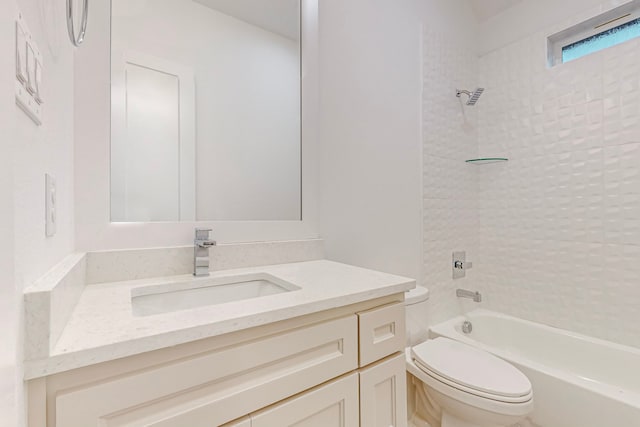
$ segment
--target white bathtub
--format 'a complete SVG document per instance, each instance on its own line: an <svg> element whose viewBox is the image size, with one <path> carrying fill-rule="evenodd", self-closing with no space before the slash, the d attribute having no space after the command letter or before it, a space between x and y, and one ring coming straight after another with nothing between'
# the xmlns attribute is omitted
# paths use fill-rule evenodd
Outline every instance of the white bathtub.
<svg viewBox="0 0 640 427"><path fill-rule="evenodd" d="M535 408L531 421L542 427L640 427L640 350L531 322L487 310L476 310L467 314L437 325L430 329L430 337L444 336L476 346L492 353L512 363L528 376L533 385ZM472 322L473 330L470 334L462 334L461 325L466 319Z"/></svg>

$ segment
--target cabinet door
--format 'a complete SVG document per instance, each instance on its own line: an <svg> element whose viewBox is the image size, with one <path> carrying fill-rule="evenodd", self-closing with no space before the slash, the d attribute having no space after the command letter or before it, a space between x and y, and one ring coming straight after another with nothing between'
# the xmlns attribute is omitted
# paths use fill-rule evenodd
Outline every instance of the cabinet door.
<svg viewBox="0 0 640 427"><path fill-rule="evenodd" d="M252 427L359 427L358 374L354 373L347 376L309 391L258 413L252 415Z"/></svg>
<svg viewBox="0 0 640 427"><path fill-rule="evenodd" d="M233 421L222 426L220 427L252 427L251 418L248 416L241 419Z"/></svg>
<svg viewBox="0 0 640 427"><path fill-rule="evenodd" d="M360 371L360 409L361 427L407 427L406 388L406 373L404 353L399 353L370 366Z"/></svg>

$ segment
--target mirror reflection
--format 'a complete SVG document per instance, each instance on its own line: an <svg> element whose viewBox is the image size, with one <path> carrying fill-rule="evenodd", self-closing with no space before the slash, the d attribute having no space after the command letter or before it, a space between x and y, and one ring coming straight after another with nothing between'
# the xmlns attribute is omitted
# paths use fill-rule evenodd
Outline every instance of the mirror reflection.
<svg viewBox="0 0 640 427"><path fill-rule="evenodd" d="M112 0L112 62L111 214L112 222L262 220L301 220L301 124L299 0Z"/></svg>

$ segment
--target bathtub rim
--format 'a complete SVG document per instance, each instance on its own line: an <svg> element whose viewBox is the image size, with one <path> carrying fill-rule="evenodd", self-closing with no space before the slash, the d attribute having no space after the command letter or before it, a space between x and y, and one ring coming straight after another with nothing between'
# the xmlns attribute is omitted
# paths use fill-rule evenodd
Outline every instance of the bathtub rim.
<svg viewBox="0 0 640 427"><path fill-rule="evenodd" d="M490 316L527 324L532 327L539 328L552 333L567 336L575 339L584 340L594 344L609 347L617 351L629 352L640 359L640 349L633 347L593 337L556 327L531 321L491 310L479 308L430 327L428 332L429 340L441 336L460 341L489 352L506 361L559 378L585 390L596 393L605 397L619 401L632 407L640 409L640 393L610 384L585 379L575 373L552 367L524 356L511 354L470 338L457 330L456 326L467 320L473 321L473 317L484 316ZM624 393L620 394L621 389Z"/></svg>

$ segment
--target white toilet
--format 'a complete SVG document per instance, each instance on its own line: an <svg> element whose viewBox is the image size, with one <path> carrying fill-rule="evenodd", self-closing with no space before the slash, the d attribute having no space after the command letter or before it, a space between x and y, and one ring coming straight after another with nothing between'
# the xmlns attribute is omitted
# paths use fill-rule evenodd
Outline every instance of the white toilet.
<svg viewBox="0 0 640 427"><path fill-rule="evenodd" d="M407 348L407 370L415 379L416 393L427 408L427 420L432 424L440 422L442 427L503 427L512 426L525 419L533 411L533 394L531 384L527 377L511 364L484 351L460 342L446 338L438 337ZM407 293L405 301L408 317L417 317L415 311L426 311L426 299ZM409 336L416 336L416 331L407 331Z"/></svg>

